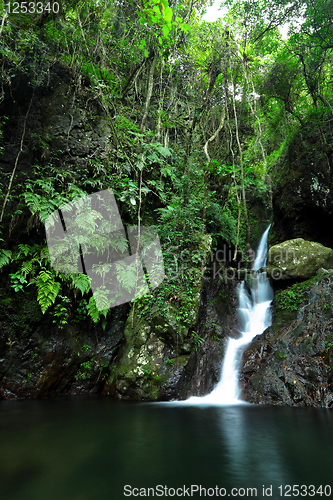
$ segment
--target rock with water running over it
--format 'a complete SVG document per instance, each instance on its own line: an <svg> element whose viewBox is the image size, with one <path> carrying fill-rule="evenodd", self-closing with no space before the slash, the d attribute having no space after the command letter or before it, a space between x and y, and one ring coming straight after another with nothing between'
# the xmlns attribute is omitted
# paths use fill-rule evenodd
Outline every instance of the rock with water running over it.
<svg viewBox="0 0 333 500"><path fill-rule="evenodd" d="M300 238L285 241L270 248L268 255L268 261L267 272L275 279L307 279L315 275L319 268L329 269L333 269L333 250L315 242L307 241Z"/></svg>
<svg viewBox="0 0 333 500"><path fill-rule="evenodd" d="M276 295L273 305L273 324L261 335L256 336L244 352L240 372L240 382L242 389L242 399L257 404L322 407L333 408L333 271L321 274L281 292Z"/></svg>

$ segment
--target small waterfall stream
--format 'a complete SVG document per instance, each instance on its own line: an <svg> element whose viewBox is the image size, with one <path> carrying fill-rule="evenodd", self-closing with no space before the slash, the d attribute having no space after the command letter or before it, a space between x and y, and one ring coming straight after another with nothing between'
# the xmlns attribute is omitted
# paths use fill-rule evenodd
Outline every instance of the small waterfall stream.
<svg viewBox="0 0 333 500"><path fill-rule="evenodd" d="M243 350L246 345L250 343L255 336L260 334L271 325L271 321L270 304L273 299L273 291L269 280L265 272L257 273L252 274L252 284L250 294L247 291L244 280L239 286L239 305L238 312L242 329L240 338L236 339L230 338L227 345L225 357L223 363L221 377L219 382L215 389L209 394L203 397L192 397L180 403L199 405L206 404L226 405L245 404L240 398L240 391L238 381L239 367ZM270 225L261 238L252 270L257 271L266 264L268 247L267 242Z"/></svg>

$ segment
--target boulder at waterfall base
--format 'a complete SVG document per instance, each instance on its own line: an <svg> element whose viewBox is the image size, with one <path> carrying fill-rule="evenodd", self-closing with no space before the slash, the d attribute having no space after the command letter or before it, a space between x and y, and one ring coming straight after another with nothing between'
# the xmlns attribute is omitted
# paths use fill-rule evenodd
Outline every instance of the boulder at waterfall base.
<svg viewBox="0 0 333 500"><path fill-rule="evenodd" d="M333 250L315 242L307 241L301 238L297 238L285 241L270 248L268 254L268 261L267 272L275 279L307 279L315 275L319 268L329 269L333 269Z"/></svg>

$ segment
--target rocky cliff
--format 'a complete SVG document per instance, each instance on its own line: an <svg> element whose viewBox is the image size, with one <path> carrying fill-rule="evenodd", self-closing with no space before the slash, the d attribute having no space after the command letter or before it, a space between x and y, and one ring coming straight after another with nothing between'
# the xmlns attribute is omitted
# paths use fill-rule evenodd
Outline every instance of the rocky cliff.
<svg viewBox="0 0 333 500"><path fill-rule="evenodd" d="M289 405L298 406L333 407L333 294L332 290L333 278L333 271L328 272L322 269L319 275L315 276L309 280L296 284L277 294L273 303L273 324L261 336L257 336L247 348L244 353L240 373L243 397L246 401L257 404Z"/></svg>

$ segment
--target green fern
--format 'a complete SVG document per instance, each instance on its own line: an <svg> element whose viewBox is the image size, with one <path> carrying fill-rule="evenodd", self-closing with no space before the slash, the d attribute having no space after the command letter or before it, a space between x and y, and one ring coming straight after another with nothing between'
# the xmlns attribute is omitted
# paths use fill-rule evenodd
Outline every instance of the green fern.
<svg viewBox="0 0 333 500"><path fill-rule="evenodd" d="M21 268L21 273L25 275L25 276L30 273L31 273L33 269L33 265L35 261L36 263L36 259L31 259L31 260L23 262Z"/></svg>
<svg viewBox="0 0 333 500"><path fill-rule="evenodd" d="M107 299L105 302L106 308L102 310L98 310L96 306L95 298L91 297L88 304L88 312L94 323L96 323L100 320L100 316L103 315L105 319L109 310L108 303ZM104 292L99 290L98 290L98 291L94 293L99 293L99 302L102 297L103 293L100 292Z"/></svg>
<svg viewBox="0 0 333 500"><path fill-rule="evenodd" d="M34 214L40 209L40 196L35 194L36 193L28 192L24 192L23 195L26 203L31 213Z"/></svg>
<svg viewBox="0 0 333 500"><path fill-rule="evenodd" d="M50 272L43 268L40 272L38 276L35 281L37 285L38 289L38 293L37 300L42 310L43 315L47 309L54 303L57 296L60 290L61 286L60 282L54 282L54 276Z"/></svg>
<svg viewBox="0 0 333 500"><path fill-rule="evenodd" d="M130 265L124 262L116 262L117 276L118 280L123 287L128 291L132 291L136 285L137 279L137 267L135 261ZM140 267L140 262L138 264Z"/></svg>
<svg viewBox="0 0 333 500"><path fill-rule="evenodd" d="M22 255L26 257L31 251L31 247L30 245L20 244L18 246L18 252L16 256L16 259L19 259Z"/></svg>
<svg viewBox="0 0 333 500"><path fill-rule="evenodd" d="M112 233L112 246L117 250L121 250L119 251L124 252L129 249L128 248L128 243L125 234L120 231L116 231Z"/></svg>
<svg viewBox="0 0 333 500"><path fill-rule="evenodd" d="M10 263L12 254L13 253L9 250L0 249L0 268Z"/></svg>
<svg viewBox="0 0 333 500"><path fill-rule="evenodd" d="M74 287L79 289L80 290L82 295L90 290L90 282L89 277L81 273L79 274L70 277L72 277L72 283Z"/></svg>
<svg viewBox="0 0 333 500"><path fill-rule="evenodd" d="M59 207L63 206L71 201L75 200L84 196L87 193L73 184L69 184L67 193L59 193L55 191L54 185L55 179L53 178L43 178L35 181L29 182L26 185L27 191L23 193L24 200L30 211L34 216L38 211L41 222L45 223L46 219Z"/></svg>
<svg viewBox="0 0 333 500"><path fill-rule="evenodd" d="M98 322L100 317L100 313L96 306L96 304L94 298L95 297L91 297L88 304L88 312L93 321L96 323Z"/></svg>

